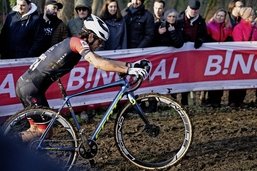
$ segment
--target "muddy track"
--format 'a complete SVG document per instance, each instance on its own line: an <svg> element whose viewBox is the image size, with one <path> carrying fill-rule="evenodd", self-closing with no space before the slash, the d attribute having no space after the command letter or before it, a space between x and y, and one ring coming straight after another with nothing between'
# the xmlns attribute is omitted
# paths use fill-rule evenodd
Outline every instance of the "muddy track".
<svg viewBox="0 0 257 171"><path fill-rule="evenodd" d="M176 165L166 170L175 171L196 171L200 170L207 171L235 171L240 170L244 171L257 170L257 108L253 108L249 107L233 109L228 107L223 107L216 109L210 107L190 106L187 110L192 122L194 132L193 136L193 140L189 150L185 157ZM77 162L76 170L84 170L111 171L115 170L118 171L131 170L136 171L141 169L135 167L122 158L115 145L113 136L112 135L114 121L110 121L107 125L98 143L99 152L96 158L96 168L90 169L87 161L80 158ZM92 124L84 125L84 126L89 128L93 126Z"/></svg>

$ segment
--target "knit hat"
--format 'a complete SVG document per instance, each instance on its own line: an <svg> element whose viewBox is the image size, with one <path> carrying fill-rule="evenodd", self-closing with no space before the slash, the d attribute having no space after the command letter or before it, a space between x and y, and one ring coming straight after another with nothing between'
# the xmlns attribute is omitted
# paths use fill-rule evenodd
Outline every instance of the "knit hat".
<svg viewBox="0 0 257 171"><path fill-rule="evenodd" d="M242 19L246 19L250 17L254 12L254 10L250 7L242 7L239 12L240 15Z"/></svg>
<svg viewBox="0 0 257 171"><path fill-rule="evenodd" d="M77 0L75 4L75 9L82 7L91 8L91 1L89 0Z"/></svg>
<svg viewBox="0 0 257 171"><path fill-rule="evenodd" d="M190 0L188 1L188 5L191 9L198 10L200 8L200 4L201 5L199 0Z"/></svg>

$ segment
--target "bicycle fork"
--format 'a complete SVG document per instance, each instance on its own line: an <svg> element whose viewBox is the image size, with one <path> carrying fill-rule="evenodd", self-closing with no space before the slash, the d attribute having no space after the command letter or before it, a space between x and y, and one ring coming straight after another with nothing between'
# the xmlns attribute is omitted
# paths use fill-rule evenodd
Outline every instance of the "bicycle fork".
<svg viewBox="0 0 257 171"><path fill-rule="evenodd" d="M128 98L130 102L134 107L134 108L137 112L138 113L140 118L142 119L145 124L144 132L145 130L147 134L152 137L156 137L158 136L160 131L160 127L154 124L151 124L147 118L147 117L144 111L143 111L141 106L140 106L132 95L132 94L129 93L128 96Z"/></svg>

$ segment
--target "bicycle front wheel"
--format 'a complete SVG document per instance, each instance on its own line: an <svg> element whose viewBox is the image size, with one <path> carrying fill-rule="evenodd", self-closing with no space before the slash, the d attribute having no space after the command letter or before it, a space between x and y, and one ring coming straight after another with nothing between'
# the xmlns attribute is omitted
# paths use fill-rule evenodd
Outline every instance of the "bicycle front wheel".
<svg viewBox="0 0 257 171"><path fill-rule="evenodd" d="M159 94L144 94L135 99L138 105L142 110L146 119L145 121L139 116L137 107L129 102L117 117L115 128L115 134L116 142L121 153L121 154L131 162L139 167L146 169L162 169L170 167L179 161L186 153L190 145L192 137L192 128L191 123L187 114L178 103L163 95Z"/></svg>
<svg viewBox="0 0 257 171"><path fill-rule="evenodd" d="M48 158L57 162L58 165L63 166L64 170L68 170L71 168L77 157L76 147L78 147L77 138L75 132L73 128L67 120L62 117L63 116L58 115L56 120L51 128L50 128L48 133L46 134L46 138L41 141L38 139L41 137L35 137L30 141L25 143L34 151L37 152L37 151L44 155L44 157ZM28 109L21 111L7 119L3 126L3 130L5 135L9 136L11 138L15 138L15 140L22 141L21 136L21 132L28 130L30 127L30 125L27 118L39 117L46 118L52 118L58 114L56 112L49 109L41 109ZM41 144L39 147L39 142Z"/></svg>

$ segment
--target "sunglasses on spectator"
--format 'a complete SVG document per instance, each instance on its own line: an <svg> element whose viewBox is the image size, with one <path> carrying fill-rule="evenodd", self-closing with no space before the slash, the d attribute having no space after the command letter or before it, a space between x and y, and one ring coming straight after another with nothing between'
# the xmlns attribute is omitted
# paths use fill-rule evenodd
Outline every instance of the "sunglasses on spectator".
<svg viewBox="0 0 257 171"><path fill-rule="evenodd" d="M87 11L89 9L85 7L80 7L75 9L78 11Z"/></svg>

